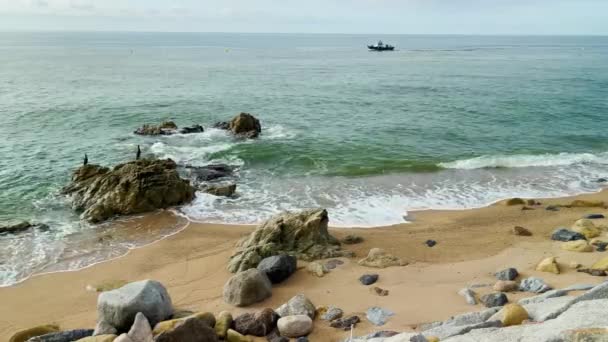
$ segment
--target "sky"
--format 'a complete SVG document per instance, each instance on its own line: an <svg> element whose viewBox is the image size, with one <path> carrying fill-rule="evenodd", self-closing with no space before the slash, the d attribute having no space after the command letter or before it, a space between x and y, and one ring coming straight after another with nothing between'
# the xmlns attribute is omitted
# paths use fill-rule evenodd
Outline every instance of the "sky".
<svg viewBox="0 0 608 342"><path fill-rule="evenodd" d="M384 33L407 34L537 34L608 35L608 0L0 0L0 31L28 30L41 31L53 30L70 31L151 31L174 32L258 32L281 33Z"/></svg>

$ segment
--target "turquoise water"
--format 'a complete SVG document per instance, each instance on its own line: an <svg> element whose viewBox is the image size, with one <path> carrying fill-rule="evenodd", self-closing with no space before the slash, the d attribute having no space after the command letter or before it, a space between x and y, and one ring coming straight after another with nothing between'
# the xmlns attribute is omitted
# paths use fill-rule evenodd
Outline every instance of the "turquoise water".
<svg viewBox="0 0 608 342"><path fill-rule="evenodd" d="M92 163L113 164L131 159L138 144L146 154L196 165L223 162L239 167L239 198L227 200L200 193L195 202L178 211L193 220L235 223L256 223L281 210L323 206L329 209L332 225L373 227L403 222L408 210L427 208L474 208L510 196L557 196L599 190L596 178L608 176L608 141L604 122L608 115L608 37L519 37L212 34L92 33L0 33L0 188L0 221L23 219L47 222L52 231L0 237L0 284L8 284L49 268L74 268L114 254L119 246L133 246L137 241L117 241L109 247L81 243L104 229L82 224L58 191L87 152ZM245 110L261 118L264 130L260 140L242 142L211 128L203 134L154 138L136 137L131 132L142 124L172 119L182 126L198 123L207 126ZM366 52L365 45L379 39L397 46L398 51L387 53ZM62 264L69 249L70 262Z"/></svg>

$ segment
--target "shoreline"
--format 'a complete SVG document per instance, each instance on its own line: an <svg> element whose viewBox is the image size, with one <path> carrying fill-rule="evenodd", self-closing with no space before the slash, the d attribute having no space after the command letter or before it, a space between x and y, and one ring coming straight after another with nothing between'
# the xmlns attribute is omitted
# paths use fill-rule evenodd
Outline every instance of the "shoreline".
<svg viewBox="0 0 608 342"><path fill-rule="evenodd" d="M354 251L358 257L351 259L341 258L345 263L322 278L317 278L300 269L291 278L275 287L271 298L248 308L232 308L221 300L221 288L230 275L225 268L236 241L253 230L254 225L230 225L186 222L184 227L152 243L128 250L126 254L78 269L36 274L15 285L0 288L0 300L7 304L0 311L0 317L11 317L10 321L0 319L0 339L6 339L18 329L57 321L64 328L81 328L94 326L96 293L85 290L88 285L94 286L113 281L132 281L150 278L163 282L168 288L176 307L213 312L229 309L235 313L248 312L265 307L275 308L297 293L303 292L317 305L334 305L342 307L347 314L364 312L365 308L376 305L389 308L396 313L385 327L373 327L366 323L358 325L355 334L360 335L373 330L409 330L421 323L444 319L459 313L478 310L480 306L468 306L457 293L459 289L472 283L483 284L494 283L492 273L500 268L516 266L523 274L540 276L556 287L580 283L594 283L604 279L579 273L564 267L564 274L557 275L535 272L532 267L544 256L553 255L565 266L570 261L589 264L605 255L601 253L574 253L560 250L559 244L548 239L548 234L557 227L569 226L584 214L605 212L604 208L564 208L557 212L544 210L547 204L565 204L575 199L608 200L608 190L596 193L539 200L543 205L529 211L522 211L520 206L506 206L498 202L482 208L461 210L416 210L413 222L374 228L330 228L330 233L339 238L354 233L363 237L366 241L359 245L344 245L345 249ZM382 269L370 269L356 264L373 247L379 247L410 262L410 266ZM388 297L374 296L356 280L363 273L380 273L379 286L391 291ZM321 326L310 336L328 336L337 341L346 337L346 333ZM532 237L518 237L508 233L514 225L523 225L534 232ZM438 240L438 245L431 249L423 244L428 239ZM523 294L508 295L515 300ZM480 293L490 289L480 288ZM608 223L600 219L598 224ZM352 298L360 298L354 304ZM299 262L300 268L307 263Z"/></svg>

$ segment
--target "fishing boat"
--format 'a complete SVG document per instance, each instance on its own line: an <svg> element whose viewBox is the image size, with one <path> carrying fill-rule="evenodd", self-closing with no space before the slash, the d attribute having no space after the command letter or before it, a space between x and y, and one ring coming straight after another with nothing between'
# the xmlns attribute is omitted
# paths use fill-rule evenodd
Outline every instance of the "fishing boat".
<svg viewBox="0 0 608 342"><path fill-rule="evenodd" d="M392 51L396 48L395 47L389 44L384 44L381 40L375 45L368 45L368 48L373 51Z"/></svg>

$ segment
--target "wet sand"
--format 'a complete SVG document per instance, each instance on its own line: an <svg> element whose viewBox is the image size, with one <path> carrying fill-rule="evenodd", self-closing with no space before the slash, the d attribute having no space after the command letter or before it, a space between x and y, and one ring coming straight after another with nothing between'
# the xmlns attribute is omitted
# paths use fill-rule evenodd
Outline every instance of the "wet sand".
<svg viewBox="0 0 608 342"><path fill-rule="evenodd" d="M411 213L412 223L369 229L331 229L331 233L340 238L352 233L364 237L365 243L343 247L355 252L357 257L349 259L321 279L301 269L284 283L274 286L272 298L247 308L235 308L222 302L222 287L231 274L225 269L236 241L253 230L254 226L240 226L190 223L183 231L148 246L130 251L127 255L77 271L39 275L14 286L0 289L0 340L7 340L15 331L40 324L57 323L64 329L91 328L95 326L97 293L85 290L90 285L96 286L110 282L154 279L162 282L168 288L176 308L218 313L227 309L236 314L266 307L276 308L296 294L303 293L316 305L333 305L342 308L346 314L363 314L369 307L380 306L396 313L384 327L373 327L367 322L360 323L355 330L355 336L378 330L412 331L420 323L446 319L456 314L481 309L481 305L469 306L457 293L459 289L472 284L494 284L494 271L515 266L523 276L540 276L556 288L577 283L599 283L605 279L577 272L568 266L573 260L587 266L608 254L602 253L577 253L560 250L559 243L548 238L556 227L569 227L585 214L608 212L603 208L564 208L556 212L543 209L550 204L567 204L575 198L608 201L608 191L598 193L567 198L540 200L542 205L523 211L520 206L509 206L499 203L485 208L457 211L424 211ZM373 247L379 247L411 263L407 266L373 270L356 264ZM317 321L310 341L342 341L349 333L330 328L327 322ZM376 285L391 292L387 297L379 297L357 281L363 273L378 273L381 277ZM546 256L556 256L563 271L560 275L536 272L533 267ZM136 224L143 227L172 221L170 217L160 218L156 215L142 218ZM534 233L530 238L510 234L515 225L526 227ZM423 243L429 238L439 243L431 249ZM491 286L475 289L480 295L491 291ZM511 302L527 294L508 294ZM595 220L597 225L608 225L608 220ZM300 262L298 267L303 268L306 263Z"/></svg>

